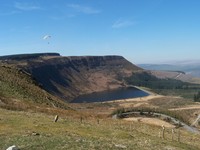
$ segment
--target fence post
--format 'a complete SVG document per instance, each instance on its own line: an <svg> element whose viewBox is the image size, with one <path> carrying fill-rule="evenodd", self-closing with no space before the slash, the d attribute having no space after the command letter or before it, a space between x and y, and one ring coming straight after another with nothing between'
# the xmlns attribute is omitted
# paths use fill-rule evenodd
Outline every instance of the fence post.
<svg viewBox="0 0 200 150"><path fill-rule="evenodd" d="M165 136L165 134L164 136L165 132L165 128L163 124L162 127L162 137L164 140Z"/></svg>
<svg viewBox="0 0 200 150"><path fill-rule="evenodd" d="M54 119L54 122L57 122L59 117L58 116L57 114Z"/></svg>
<svg viewBox="0 0 200 150"><path fill-rule="evenodd" d="M172 127L172 142L174 139L174 129Z"/></svg>

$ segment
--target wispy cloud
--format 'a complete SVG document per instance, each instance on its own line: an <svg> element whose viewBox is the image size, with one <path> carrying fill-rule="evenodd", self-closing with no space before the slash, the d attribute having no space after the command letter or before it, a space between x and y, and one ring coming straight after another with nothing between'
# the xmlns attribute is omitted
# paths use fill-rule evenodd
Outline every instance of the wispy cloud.
<svg viewBox="0 0 200 150"><path fill-rule="evenodd" d="M53 20L63 20L69 18L73 18L77 15L71 14L67 14L67 15L53 16L48 17Z"/></svg>
<svg viewBox="0 0 200 150"><path fill-rule="evenodd" d="M14 7L20 10L25 11L37 10L41 9L41 7L35 4L31 3L24 3L16 2L14 5Z"/></svg>
<svg viewBox="0 0 200 150"><path fill-rule="evenodd" d="M74 9L75 11L87 14L96 14L102 12L99 10L88 6L84 6L76 4L68 4L67 6L70 8Z"/></svg>
<svg viewBox="0 0 200 150"><path fill-rule="evenodd" d="M116 21L115 21L113 25L112 24L112 28L122 28L132 26L136 24L136 23L130 20L124 20L120 19Z"/></svg>
<svg viewBox="0 0 200 150"><path fill-rule="evenodd" d="M9 12L0 12L0 16L7 16L14 15L20 13L19 11L11 11Z"/></svg>

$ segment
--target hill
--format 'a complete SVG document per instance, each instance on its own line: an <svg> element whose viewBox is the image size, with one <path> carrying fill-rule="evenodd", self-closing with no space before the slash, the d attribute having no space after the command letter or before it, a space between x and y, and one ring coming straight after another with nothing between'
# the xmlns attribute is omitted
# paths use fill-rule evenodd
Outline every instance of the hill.
<svg viewBox="0 0 200 150"><path fill-rule="evenodd" d="M198 61L185 61L181 62L176 62L169 64L138 64L139 67L140 65L140 67L148 70L161 71L169 71L173 72L180 71L185 72L186 75L189 75L190 79L192 77L200 77L200 62Z"/></svg>
<svg viewBox="0 0 200 150"><path fill-rule="evenodd" d="M5 149L9 146L16 144L21 150L32 149L42 150L47 149L148 149L199 149L200 138L198 134L191 133L182 128L174 128L174 138L172 141L171 128L166 127L165 139L158 137L162 131L161 125L164 123L170 127L179 126L170 123L168 118L153 118L146 116L131 116L130 120L136 120L131 122L121 119L113 119L111 115L115 112L134 110L142 112L144 110L150 111L159 109L180 119L186 123L193 124L199 128L199 103L195 103L189 100L178 97L159 95L151 92L149 96L141 98L135 98L109 102L105 103L84 103L80 104L66 103L62 100L69 101L79 95L93 92L123 87L129 84L134 84L148 87L169 89L173 88L185 88L191 85L175 80L170 80L166 78L157 78L150 72L142 69L132 64L120 56L92 56L70 57L63 57L56 53L43 53L41 54L29 54L6 56L0 57L0 148ZM59 115L58 122L54 122L55 115ZM180 142L177 133L181 133Z"/></svg>
<svg viewBox="0 0 200 150"><path fill-rule="evenodd" d="M31 75L40 86L48 92L64 100L69 102L74 98L80 95L95 92L107 90L122 87L125 85L119 78L129 76L135 71L141 71L142 69L134 65L121 56L82 56L78 57L74 56L70 57L63 57L58 54L54 53L43 53L41 54L29 54L6 56L0 57L1 62L7 65L14 66L18 68Z"/></svg>
<svg viewBox="0 0 200 150"><path fill-rule="evenodd" d="M33 79L31 75L18 68L14 67L16 66L7 65L0 63L0 107L1 107L14 110L27 110L27 109L36 107L35 104L38 105L44 105L44 107L53 107L68 108L68 107L65 103L54 96L50 94L41 88L37 82Z"/></svg>
<svg viewBox="0 0 200 150"><path fill-rule="evenodd" d="M195 93L198 92L199 86L194 85L183 82L193 82L190 76L181 71L150 71L142 69L131 63L121 56L70 56L66 57L61 55L57 53L37 53L35 54L28 54L16 55L4 56L0 57L0 63L4 66L17 69L24 74L30 77L35 83L39 87L47 92L52 95L66 102L71 102L75 98L81 95L97 92L115 89L122 87L125 87L130 84L140 86L148 87L152 89L156 92L169 95L173 89L177 89L177 94L180 94L180 90L182 91L189 88L192 90L186 97L192 98Z"/></svg>

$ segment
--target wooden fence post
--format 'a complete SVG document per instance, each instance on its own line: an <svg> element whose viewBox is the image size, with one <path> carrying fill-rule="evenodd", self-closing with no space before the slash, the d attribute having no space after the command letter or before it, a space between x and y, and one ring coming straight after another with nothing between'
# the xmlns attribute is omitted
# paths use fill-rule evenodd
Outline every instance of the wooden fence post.
<svg viewBox="0 0 200 150"><path fill-rule="evenodd" d="M59 117L58 116L57 114L54 119L54 122L57 122Z"/></svg>
<svg viewBox="0 0 200 150"><path fill-rule="evenodd" d="M174 139L174 129L172 129L172 142Z"/></svg>
<svg viewBox="0 0 200 150"><path fill-rule="evenodd" d="M164 140L165 136L165 128L163 124L162 126L162 137Z"/></svg>

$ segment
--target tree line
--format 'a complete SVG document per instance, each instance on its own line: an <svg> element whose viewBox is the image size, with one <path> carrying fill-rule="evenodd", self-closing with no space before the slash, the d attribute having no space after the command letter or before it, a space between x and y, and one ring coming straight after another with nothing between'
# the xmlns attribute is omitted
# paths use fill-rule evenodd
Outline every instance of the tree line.
<svg viewBox="0 0 200 150"><path fill-rule="evenodd" d="M147 87L153 89L180 89L195 88L194 84L192 84L180 81L180 80L166 78L162 79L158 78L157 77L146 72L142 72L144 73L134 73L129 77L125 78L125 80L127 84L131 84L137 86L142 86Z"/></svg>
<svg viewBox="0 0 200 150"><path fill-rule="evenodd" d="M200 85L199 84L195 84L181 81L181 80L172 79L168 78L164 78L162 79L158 78L155 76L147 72L144 72L140 73L131 73L133 74L129 77L127 77L123 80L125 80L126 84L138 86L141 86L149 88L155 91L162 90L174 90L178 89L189 90L199 90L199 91L196 95L195 93L194 96L193 100L196 102L200 102Z"/></svg>

